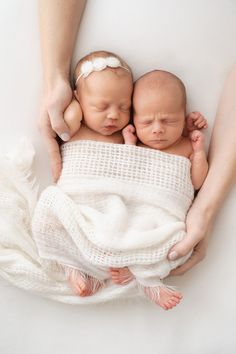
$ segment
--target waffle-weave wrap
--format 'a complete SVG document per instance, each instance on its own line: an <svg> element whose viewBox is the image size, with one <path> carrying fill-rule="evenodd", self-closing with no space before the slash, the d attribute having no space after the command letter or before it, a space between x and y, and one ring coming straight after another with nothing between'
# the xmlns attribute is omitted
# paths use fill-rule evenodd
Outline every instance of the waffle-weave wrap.
<svg viewBox="0 0 236 354"><path fill-rule="evenodd" d="M190 162L187 158L141 147L92 141L75 141L64 144L61 149L63 165L62 173L57 185L48 187L42 194L36 208L33 221L33 232L41 257L83 270L90 274L99 277L99 271L111 267L150 265L167 262L166 257L170 248L185 236L185 217L193 198L193 188L190 175ZM175 266L177 262L169 263L169 270Z"/></svg>

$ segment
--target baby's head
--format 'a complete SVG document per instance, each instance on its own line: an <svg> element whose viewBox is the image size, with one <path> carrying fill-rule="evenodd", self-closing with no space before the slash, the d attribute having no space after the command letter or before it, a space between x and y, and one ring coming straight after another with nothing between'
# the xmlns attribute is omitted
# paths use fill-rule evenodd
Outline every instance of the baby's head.
<svg viewBox="0 0 236 354"><path fill-rule="evenodd" d="M165 71L155 70L143 75L143 76L136 81L134 88L133 100L134 116L133 117L137 135L140 141L144 144L152 148L160 150L167 148L177 142L181 136L185 125L186 107L186 93L184 85L180 79L171 73Z"/></svg>
<svg viewBox="0 0 236 354"><path fill-rule="evenodd" d="M103 135L110 135L121 130L128 124L130 117L130 111L133 87L133 81L131 69L120 57L112 53L104 51L96 51L86 56L79 61L76 67L74 77L75 89L74 93L81 106L83 113L83 121L86 126L95 131Z"/></svg>

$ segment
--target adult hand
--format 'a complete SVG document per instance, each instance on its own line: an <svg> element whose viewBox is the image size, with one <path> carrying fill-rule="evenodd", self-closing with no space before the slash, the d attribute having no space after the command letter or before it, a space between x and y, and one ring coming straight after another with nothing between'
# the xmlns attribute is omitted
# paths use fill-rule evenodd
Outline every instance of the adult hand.
<svg viewBox="0 0 236 354"><path fill-rule="evenodd" d="M204 259L208 243L211 226L211 221L208 217L206 213L198 209L198 207L193 204L189 211L187 216L186 223L187 233L184 239L172 247L168 255L168 259L177 259L188 254L192 250L193 250L192 254L188 260L182 265L177 268L172 270L169 275L182 275Z"/></svg>
<svg viewBox="0 0 236 354"><path fill-rule="evenodd" d="M51 170L54 182L56 182L60 175L62 166L61 162L61 158L59 145L57 139L57 135L64 141L70 140L69 129L64 120L63 115L65 110L70 103L72 99L72 90L69 82L62 78L58 78L54 85L49 89L46 90L42 107L40 116L39 125L39 129L42 135L49 157L51 166Z"/></svg>

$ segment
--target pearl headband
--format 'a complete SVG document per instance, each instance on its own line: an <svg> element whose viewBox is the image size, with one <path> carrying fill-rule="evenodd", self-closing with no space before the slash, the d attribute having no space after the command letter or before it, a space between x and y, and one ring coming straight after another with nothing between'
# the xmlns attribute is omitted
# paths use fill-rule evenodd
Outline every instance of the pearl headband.
<svg viewBox="0 0 236 354"><path fill-rule="evenodd" d="M113 56L109 56L111 57L98 57L90 61L86 61L82 64L80 69L80 73L75 82L75 86L81 77L85 78L90 74L95 71L101 71L107 68L108 67L113 68L117 68L119 67L124 69L130 72L130 70L126 67L122 65L119 59Z"/></svg>

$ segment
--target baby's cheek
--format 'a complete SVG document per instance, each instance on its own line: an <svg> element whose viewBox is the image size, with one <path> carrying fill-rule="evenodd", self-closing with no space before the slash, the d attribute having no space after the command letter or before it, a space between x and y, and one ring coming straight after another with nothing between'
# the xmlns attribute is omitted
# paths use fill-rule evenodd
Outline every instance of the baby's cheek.
<svg viewBox="0 0 236 354"><path fill-rule="evenodd" d="M74 101L72 104L68 106L68 107L64 113L64 119L69 128L70 132L71 137L72 136L79 130L81 123L82 117L82 113L81 109L79 105L75 105Z"/></svg>
<svg viewBox="0 0 236 354"><path fill-rule="evenodd" d="M136 127L136 134L138 138L141 142L144 142L146 140L147 132L145 132L144 128L138 127Z"/></svg>
<svg viewBox="0 0 236 354"><path fill-rule="evenodd" d="M130 121L130 113L128 112L126 113L124 113L123 118L124 121L128 124Z"/></svg>

